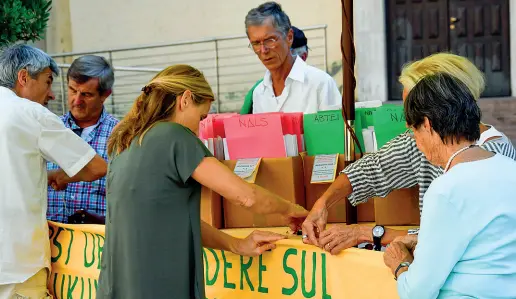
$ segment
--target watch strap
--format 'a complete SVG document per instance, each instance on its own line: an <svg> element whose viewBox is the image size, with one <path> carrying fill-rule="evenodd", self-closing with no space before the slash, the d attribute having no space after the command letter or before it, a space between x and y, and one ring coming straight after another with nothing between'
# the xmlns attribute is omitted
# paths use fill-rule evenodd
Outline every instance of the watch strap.
<svg viewBox="0 0 516 299"><path fill-rule="evenodd" d="M406 267L408 268L410 265L410 263L408 262L404 262L400 263L396 269L394 274L395 278L396 281L398 278L398 273L400 269Z"/></svg>

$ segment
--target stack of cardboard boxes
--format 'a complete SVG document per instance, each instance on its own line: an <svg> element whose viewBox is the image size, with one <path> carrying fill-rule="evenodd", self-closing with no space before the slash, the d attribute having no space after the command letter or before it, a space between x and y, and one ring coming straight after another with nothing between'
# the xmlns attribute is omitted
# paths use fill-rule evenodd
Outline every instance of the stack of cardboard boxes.
<svg viewBox="0 0 516 299"><path fill-rule="evenodd" d="M315 157L305 156L262 159L254 183L262 187L310 210L318 199L326 190L330 184L311 184L311 175ZM420 216L419 211L418 190L417 186L412 188L393 191L385 198L374 198L355 208L351 206L347 200L342 200L329 210L328 223L345 223L350 224L359 222L375 222L380 225L419 225ZM234 204L212 191L203 187L201 202L201 219L218 228L278 227L287 225L286 220L277 215L258 215ZM341 171L347 164L343 155L339 155L337 172ZM236 161L222 161L231 170L235 169Z"/></svg>

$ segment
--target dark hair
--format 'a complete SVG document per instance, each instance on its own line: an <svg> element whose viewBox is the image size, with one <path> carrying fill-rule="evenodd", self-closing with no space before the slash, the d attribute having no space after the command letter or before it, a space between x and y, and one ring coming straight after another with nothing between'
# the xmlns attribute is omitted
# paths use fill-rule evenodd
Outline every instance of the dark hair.
<svg viewBox="0 0 516 299"><path fill-rule="evenodd" d="M404 103L404 109L407 125L417 128L424 122L424 117L428 118L432 128L441 138L444 144L458 142L464 139L473 142L480 138L480 132L479 125L481 118L481 112L473 96L467 86L459 80L452 76L444 73L439 73L432 75L428 75L422 78L409 93Z"/></svg>
<svg viewBox="0 0 516 299"><path fill-rule="evenodd" d="M107 91L111 91L114 83L114 74L111 66L106 59L100 56L92 55L87 55L79 58L74 61L68 70L66 79L75 81L80 84L84 83L93 78L99 78L98 90L100 94L102 94Z"/></svg>
<svg viewBox="0 0 516 299"><path fill-rule="evenodd" d="M286 36L291 28L291 24L290 20L288 16L282 9L281 5L275 2L267 2L262 4L256 8L251 9L248 13L245 19L246 33L249 26L258 26L262 25L265 21L271 19L273 27L284 36Z"/></svg>

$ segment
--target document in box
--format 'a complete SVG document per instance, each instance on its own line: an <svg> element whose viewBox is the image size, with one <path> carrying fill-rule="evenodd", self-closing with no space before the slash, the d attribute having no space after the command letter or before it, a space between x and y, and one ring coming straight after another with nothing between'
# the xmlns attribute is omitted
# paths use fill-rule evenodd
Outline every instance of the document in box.
<svg viewBox="0 0 516 299"><path fill-rule="evenodd" d="M250 183L254 183L256 179L256 175L257 175L260 162L261 162L261 158L248 158L244 159L240 159L238 160L234 169L234 173L246 181Z"/></svg>
<svg viewBox="0 0 516 299"><path fill-rule="evenodd" d="M315 156L312 172L311 181L312 184L321 183L330 183L335 180L336 172L338 161L338 154L333 154L329 155L319 155Z"/></svg>

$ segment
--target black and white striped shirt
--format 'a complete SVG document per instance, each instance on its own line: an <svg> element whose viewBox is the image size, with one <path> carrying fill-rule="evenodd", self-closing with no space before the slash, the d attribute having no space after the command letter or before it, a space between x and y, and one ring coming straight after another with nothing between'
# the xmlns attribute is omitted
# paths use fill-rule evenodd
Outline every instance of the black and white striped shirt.
<svg viewBox="0 0 516 299"><path fill-rule="evenodd" d="M403 133L389 142L378 151L374 153L368 154L347 167L342 172L347 175L351 183L353 191L348 198L351 204L355 206L362 203L373 197L385 197L393 190L412 187L419 184L419 207L421 213L423 206L423 197L433 180L443 174L443 169L433 165L428 161L422 152L417 149L415 139L407 133ZM509 157L516 160L516 151L511 142L502 134L492 128L485 132L481 135L481 141L488 139L483 136L487 133L493 136L502 136L504 137L482 142L479 144L483 149Z"/></svg>

